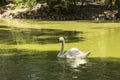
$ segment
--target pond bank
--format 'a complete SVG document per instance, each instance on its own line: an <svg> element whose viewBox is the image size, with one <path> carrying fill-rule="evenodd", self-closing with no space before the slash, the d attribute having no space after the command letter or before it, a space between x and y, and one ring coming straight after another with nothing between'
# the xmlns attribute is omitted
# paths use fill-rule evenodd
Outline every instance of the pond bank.
<svg viewBox="0 0 120 80"><path fill-rule="evenodd" d="M70 5L63 3L65 4L59 4L52 6L47 5L47 3L41 3L43 4L38 3L37 5L32 8L27 8L29 7L21 6L20 8L12 9L14 10L10 9L15 5L13 4L9 4L0 8L0 18L11 18L26 19L33 19L48 20L89 20L93 19L92 20L97 18L102 19L110 18L111 20L111 16L115 15L117 12L116 10L112 11L107 10L107 8L103 5L89 4L84 6L78 5L68 4Z"/></svg>

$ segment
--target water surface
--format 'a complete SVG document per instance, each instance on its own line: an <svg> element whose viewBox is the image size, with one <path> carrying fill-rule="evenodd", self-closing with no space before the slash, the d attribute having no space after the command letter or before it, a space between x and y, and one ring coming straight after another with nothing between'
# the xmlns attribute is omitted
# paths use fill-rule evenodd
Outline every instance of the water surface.
<svg viewBox="0 0 120 80"><path fill-rule="evenodd" d="M4 20L0 20L0 71L0 80L53 80L104 80L119 80L120 78L120 45L119 47L120 36L119 31L120 33L120 28L119 23L96 23L84 21L50 21L28 20L13 20L5 19L7 20L2 19ZM61 36L65 37L66 42L65 47L65 51L72 47L76 47L80 49L85 52L92 49L93 51L90 56L86 59L59 59L56 57L59 52L60 48L61 47L59 41L58 43L58 38Z"/></svg>

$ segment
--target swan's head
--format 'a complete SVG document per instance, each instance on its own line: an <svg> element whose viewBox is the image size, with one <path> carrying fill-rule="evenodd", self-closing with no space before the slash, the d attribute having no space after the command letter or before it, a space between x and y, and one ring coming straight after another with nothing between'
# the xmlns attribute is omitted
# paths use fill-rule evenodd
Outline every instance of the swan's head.
<svg viewBox="0 0 120 80"><path fill-rule="evenodd" d="M63 37L59 37L59 41L64 41L64 38Z"/></svg>

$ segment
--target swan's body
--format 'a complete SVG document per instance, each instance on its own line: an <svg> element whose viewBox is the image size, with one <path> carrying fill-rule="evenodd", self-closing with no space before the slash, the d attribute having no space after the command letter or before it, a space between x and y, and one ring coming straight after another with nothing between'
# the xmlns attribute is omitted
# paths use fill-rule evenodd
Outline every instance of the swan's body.
<svg viewBox="0 0 120 80"><path fill-rule="evenodd" d="M64 52L64 47L65 41L63 37L60 37L59 40L60 42L61 40L62 44L61 50L57 56L60 58L86 58L91 52L91 50L85 53L84 53L77 48L72 48L65 53Z"/></svg>

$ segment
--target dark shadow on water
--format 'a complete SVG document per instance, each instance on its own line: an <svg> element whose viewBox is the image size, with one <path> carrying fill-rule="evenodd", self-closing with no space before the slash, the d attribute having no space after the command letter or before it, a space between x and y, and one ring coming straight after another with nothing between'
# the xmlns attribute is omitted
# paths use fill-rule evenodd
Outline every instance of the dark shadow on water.
<svg viewBox="0 0 120 80"><path fill-rule="evenodd" d="M41 44L50 43L56 43L59 41L57 39L62 36L65 37L67 43L68 42L73 42L84 41L84 38L82 37L77 37L78 34L83 34L83 32L73 31L66 31L58 29L42 29L40 30L33 30L31 31L31 35L38 37L37 39L36 39L38 43L43 43ZM39 36L43 36L45 37L45 38L39 38ZM50 37L46 37L45 36L52 36Z"/></svg>
<svg viewBox="0 0 120 80"><path fill-rule="evenodd" d="M2 28L9 28L11 27L5 26L0 26L0 30Z"/></svg>
<svg viewBox="0 0 120 80"><path fill-rule="evenodd" d="M50 68L53 69L54 65L56 65L60 63L56 63L57 58L56 57L56 52L58 51L49 51L51 52L47 51L44 52L34 51L21 50L15 49L10 49L8 50L0 49L0 54L13 54L13 56L0 56L0 80L13 80L11 79L20 80L45 80L49 80L49 77L55 77L54 74L50 74L51 72ZM45 75L47 75L48 74L52 75L48 77L48 79L47 78L45 79ZM55 70L52 71L53 72L55 72ZM57 80L57 76L55 79ZM49 66L49 68L47 67ZM43 75L44 77L42 77Z"/></svg>
<svg viewBox="0 0 120 80"><path fill-rule="evenodd" d="M84 41L85 39L85 38L81 36L81 37L76 36L79 34L83 35L81 34L85 34L83 32L79 31L69 31L58 29L35 29L29 28L31 29L21 28L13 28L15 27L8 29L10 30L2 30L5 28L3 27L8 28L10 27L4 26L0 26L1 27L0 30L0 43L9 44L27 44L25 43L30 44L49 44L58 43L58 40L57 39L62 36L65 38L66 42L70 42L69 43L73 42Z"/></svg>
<svg viewBox="0 0 120 80"><path fill-rule="evenodd" d="M0 30L0 43L15 44L16 42L16 40L14 39L10 30Z"/></svg>
<svg viewBox="0 0 120 80"><path fill-rule="evenodd" d="M16 58L25 58L25 59L29 58L42 59L52 59L50 60L58 58L57 57L57 55L59 51L34 51L30 50L32 51L28 50L24 50L12 49L0 49L0 54L8 54L9 55L9 54L13 56L7 56L7 57L11 58L9 57L13 58L11 57ZM3 55L3 57L4 57L4 56Z"/></svg>
<svg viewBox="0 0 120 80"><path fill-rule="evenodd" d="M11 79L20 80L81 80L79 79L84 80L119 80L120 78L120 59L118 58L87 58L87 63L83 65L82 65L78 68L71 68L68 64L66 59L59 60L56 56L57 56L58 51L33 51L23 50L13 49L7 50L1 49L2 53L1 51L0 54L5 53L11 53L15 55L11 56L0 56L0 79L3 80L13 80Z"/></svg>

